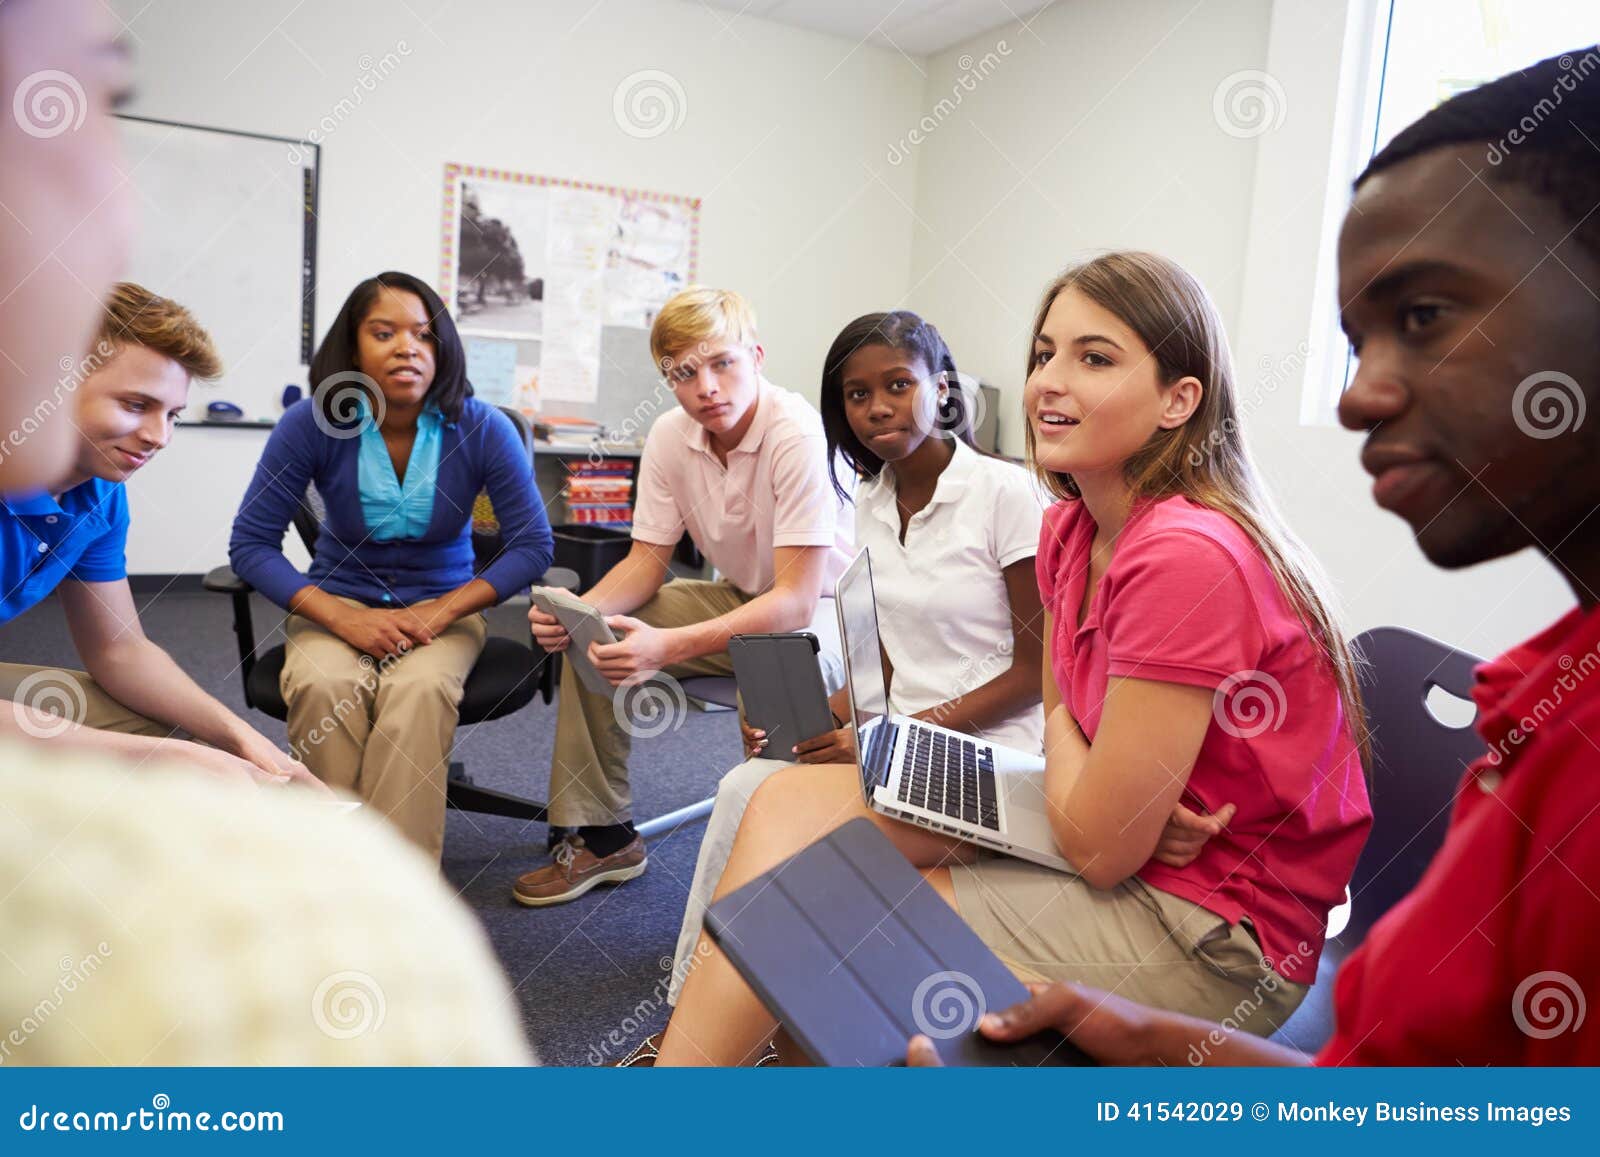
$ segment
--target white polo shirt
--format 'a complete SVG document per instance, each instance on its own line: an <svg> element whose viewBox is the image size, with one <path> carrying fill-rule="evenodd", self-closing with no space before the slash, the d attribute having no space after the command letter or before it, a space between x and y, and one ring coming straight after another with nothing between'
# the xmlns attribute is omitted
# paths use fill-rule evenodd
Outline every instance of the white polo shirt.
<svg viewBox="0 0 1600 1157"><path fill-rule="evenodd" d="M676 545L686 528L700 551L721 576L748 595L758 595L770 589L774 580L774 548L789 546L831 547L822 590L829 594L853 555L850 513L842 508L828 475L825 438L819 414L803 397L760 379L753 423L724 465L714 453L706 429L680 407L662 415L651 426L642 455L632 529L633 539L657 545Z"/></svg>
<svg viewBox="0 0 1600 1157"><path fill-rule="evenodd" d="M982 686L1010 668L1014 642L1010 605L1002 569L1037 553L1044 507L1043 495L1024 469L1002 459L986 457L957 440L954 456L939 478L930 504L911 518L902 544L892 467L886 465L876 480L863 480L856 493L858 544L870 550L881 640L893 668L890 695L895 711L912 715ZM1036 705L984 731L990 740L1027 751L1042 751L1043 707Z"/></svg>

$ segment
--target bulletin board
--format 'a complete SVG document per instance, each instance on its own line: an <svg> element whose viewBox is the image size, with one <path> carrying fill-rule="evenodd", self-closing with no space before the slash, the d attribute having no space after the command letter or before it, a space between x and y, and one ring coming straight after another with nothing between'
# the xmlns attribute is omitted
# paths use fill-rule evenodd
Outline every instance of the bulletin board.
<svg viewBox="0 0 1600 1157"><path fill-rule="evenodd" d="M441 246L441 290L467 345L470 377L480 397L529 412L589 418L612 427L624 422L655 390L661 374L648 353L648 330L663 303L697 276L701 200L697 198L458 164L445 165Z"/></svg>

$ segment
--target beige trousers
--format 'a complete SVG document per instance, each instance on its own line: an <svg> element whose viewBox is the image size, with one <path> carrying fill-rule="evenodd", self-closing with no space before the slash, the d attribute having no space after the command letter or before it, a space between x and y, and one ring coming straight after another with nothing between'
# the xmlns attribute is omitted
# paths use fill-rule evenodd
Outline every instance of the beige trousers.
<svg viewBox="0 0 1600 1157"><path fill-rule="evenodd" d="M1286 980L1268 966L1251 931L1244 924L1234 924L1192 902L1147 886L1135 876L1108 890L1093 889L1079 878L1009 857L985 854L971 864L953 865L950 870L960 915L1023 981L1077 981L1137 1002L1222 1023L1267 1037L1283 1025L1305 997L1309 987Z"/></svg>
<svg viewBox="0 0 1600 1157"><path fill-rule="evenodd" d="M480 613L458 620L430 643L399 657L377 662L307 618L292 614L287 621L286 657L279 684L288 707L288 727L292 752L329 786L353 792L394 823L405 836L437 860L442 851L448 766L465 680L484 647L488 625Z"/></svg>
<svg viewBox="0 0 1600 1157"><path fill-rule="evenodd" d="M568 827L617 824L632 818L628 762L633 738L654 736L681 724L687 703L675 683L662 680L601 695L586 688L570 661L563 663L549 802L550 824ZM667 583L631 616L655 627L670 628L694 624L725 615L753 598L726 581L678 579ZM662 672L673 680L693 675L733 675L732 662L726 651L668 667Z"/></svg>
<svg viewBox="0 0 1600 1157"><path fill-rule="evenodd" d="M156 722L127 708L108 694L83 671L25 664L0 663L0 699L17 701L91 728L117 733L161 737L171 736L176 729Z"/></svg>

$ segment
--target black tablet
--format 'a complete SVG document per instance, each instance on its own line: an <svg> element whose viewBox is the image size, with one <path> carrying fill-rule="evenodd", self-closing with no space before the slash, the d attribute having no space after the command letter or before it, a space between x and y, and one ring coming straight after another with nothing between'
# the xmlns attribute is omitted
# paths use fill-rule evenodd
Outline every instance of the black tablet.
<svg viewBox="0 0 1600 1157"><path fill-rule="evenodd" d="M792 748L798 743L835 729L818 660L819 643L813 634L803 633L737 635L730 639L729 647L744 717L749 726L766 731L767 745L762 754L771 759L793 760Z"/></svg>

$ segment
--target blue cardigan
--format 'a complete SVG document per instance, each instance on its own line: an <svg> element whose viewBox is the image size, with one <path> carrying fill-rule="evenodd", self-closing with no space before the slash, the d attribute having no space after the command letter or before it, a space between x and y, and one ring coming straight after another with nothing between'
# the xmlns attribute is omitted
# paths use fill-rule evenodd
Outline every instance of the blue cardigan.
<svg viewBox="0 0 1600 1157"><path fill-rule="evenodd" d="M468 397L459 422L445 424L431 522L421 538L379 542L371 539L362 513L357 468L360 439L332 437L318 427L311 398L291 405L273 430L233 524L229 555L235 573L285 610L294 594L309 583L331 594L352 598L371 606L400 606L435 597L466 584L475 576L470 517L477 494L486 489L500 525L504 550L478 576L490 583L500 601L538 580L553 560L553 538L525 449L510 420L491 406ZM309 572L303 576L282 553L282 540L308 484L314 484L327 509Z"/></svg>

